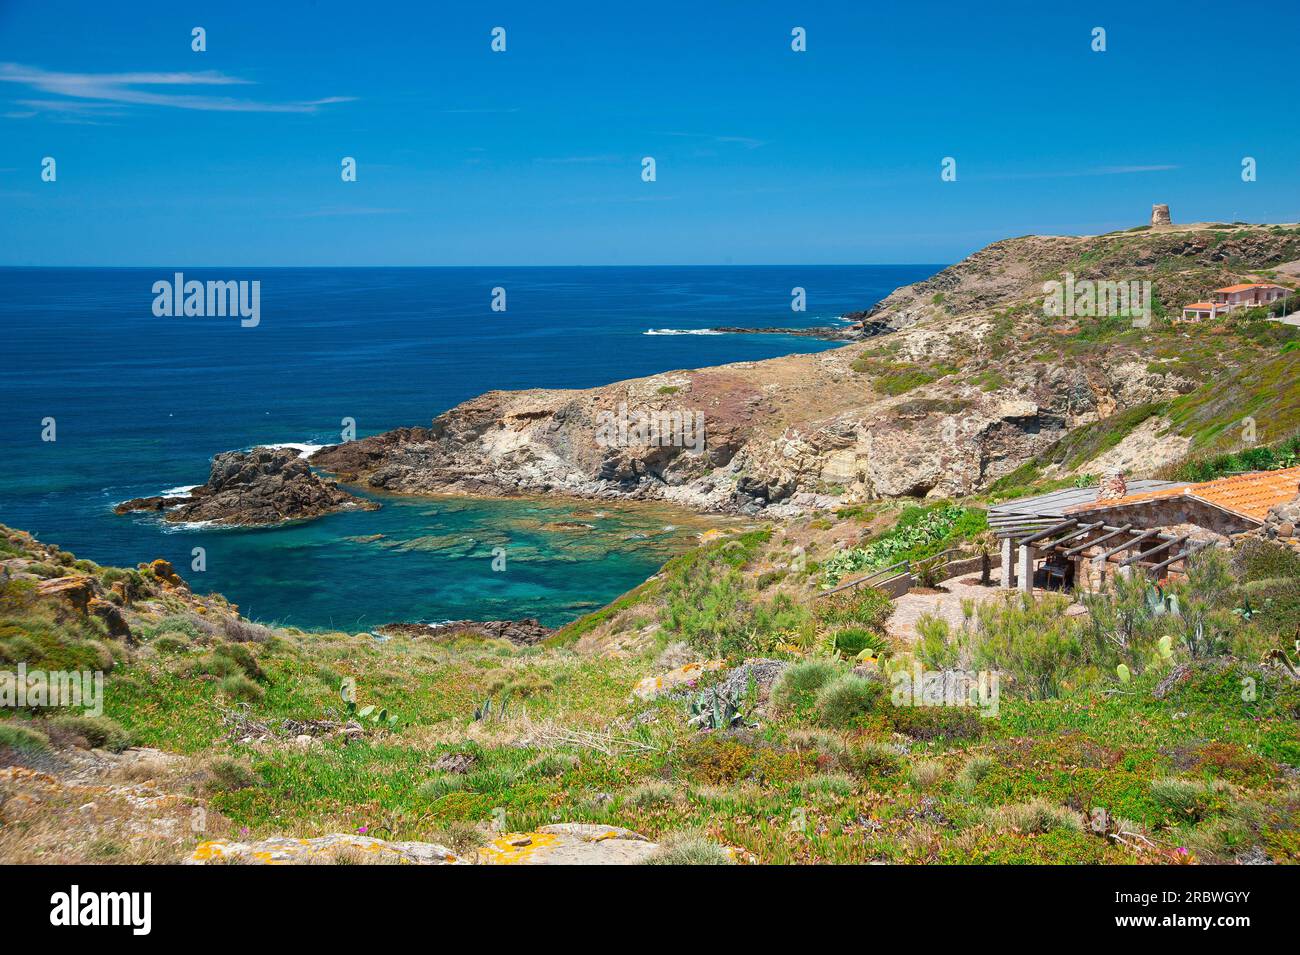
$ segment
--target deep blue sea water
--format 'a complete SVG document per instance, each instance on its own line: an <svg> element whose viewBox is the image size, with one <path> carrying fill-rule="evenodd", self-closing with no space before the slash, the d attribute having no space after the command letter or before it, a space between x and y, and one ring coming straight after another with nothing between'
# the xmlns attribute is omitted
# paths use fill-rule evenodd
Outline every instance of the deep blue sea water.
<svg viewBox="0 0 1300 955"><path fill-rule="evenodd" d="M833 347L828 343L796 336L645 334L649 329L702 330L717 326L806 326L827 324L939 269L925 265L840 267L181 269L187 279L261 281L261 322L244 329L236 318L155 318L151 285L172 278L174 269L0 269L0 520L99 563L130 566L157 557L171 559L197 592L221 591L254 618L314 628L362 629L391 621L535 616L555 625L596 607L644 579L688 538L662 510L559 501L476 501L382 497L382 511L340 514L276 529L182 529L143 515L115 516L110 508L122 499L205 482L210 457L220 451L272 443L334 444L344 417L356 419L358 437L405 425L421 425L458 402L491 389L594 386L624 378ZM807 312L792 313L789 294L794 286L807 288ZM491 549L507 546L507 571L491 572ZM194 546L207 549L207 572L189 571ZM493 287L506 288L507 311L489 310ZM57 441L42 442L42 418L56 420ZM573 519L593 526L581 532L552 525Z"/></svg>

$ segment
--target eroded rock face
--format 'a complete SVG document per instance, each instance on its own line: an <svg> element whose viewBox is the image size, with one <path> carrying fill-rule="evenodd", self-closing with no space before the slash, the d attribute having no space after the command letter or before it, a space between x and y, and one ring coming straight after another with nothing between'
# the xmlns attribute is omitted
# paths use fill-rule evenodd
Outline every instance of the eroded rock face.
<svg viewBox="0 0 1300 955"><path fill-rule="evenodd" d="M116 505L115 512L120 514L135 511L164 511L168 522L209 522L222 525L257 526L314 518L333 511L356 508L367 510L377 509L381 505L352 495L314 473L294 448L259 448L247 452L235 451L219 454L213 459L209 481L182 498L152 497L135 499Z"/></svg>
<svg viewBox="0 0 1300 955"><path fill-rule="evenodd" d="M519 495L556 493L584 497L664 500L698 510L752 514L777 505L793 512L881 497L959 496L982 490L1077 427L1137 403L1171 397L1193 386L1173 375L1134 378L1125 362L1090 374L1077 366L1055 365L1025 368L1014 385L991 393L958 381L939 381L894 398L875 393L871 377L851 368L856 351L846 349L628 381L588 391L492 392L454 408L437 418L430 429L405 429L322 450L311 463L389 492L419 494ZM600 419L622 407L631 415L697 414L703 430L701 447L601 443ZM943 361L942 336L931 327L897 333L902 350Z"/></svg>

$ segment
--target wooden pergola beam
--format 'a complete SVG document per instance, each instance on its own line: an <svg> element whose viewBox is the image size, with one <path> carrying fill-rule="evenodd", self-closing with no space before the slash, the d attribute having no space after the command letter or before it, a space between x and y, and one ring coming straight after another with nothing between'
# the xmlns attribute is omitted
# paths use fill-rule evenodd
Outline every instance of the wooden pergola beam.
<svg viewBox="0 0 1300 955"><path fill-rule="evenodd" d="M1124 525L1090 541L1066 551L1065 556L1070 557L1082 552L1090 547L1100 544L1132 529L1133 525L1130 523Z"/></svg>
<svg viewBox="0 0 1300 955"><path fill-rule="evenodd" d="M1089 533L1105 526L1104 520L1079 527L1078 529L1052 541L1046 546L1057 547L1081 535Z"/></svg>
<svg viewBox="0 0 1300 955"><path fill-rule="evenodd" d="M1148 569L1152 573L1158 572L1180 560L1185 560L1209 546L1209 542L1201 541L1203 542L1196 542L1189 548L1180 552L1160 563Z"/></svg>
<svg viewBox="0 0 1300 955"><path fill-rule="evenodd" d="M1033 544L1038 541L1052 536L1058 532L1077 525L1078 521L1075 519L1068 519L1023 539L1017 542L1019 546L1024 546Z"/></svg>
<svg viewBox="0 0 1300 955"><path fill-rule="evenodd" d="M1166 541L1163 541L1156 546L1144 552L1140 553L1121 562L1120 566L1129 566L1146 559L1155 554L1177 545L1188 539L1188 535L1183 535Z"/></svg>
<svg viewBox="0 0 1300 955"><path fill-rule="evenodd" d="M1130 549L1139 542L1156 534L1155 530L1148 530L1142 532L1136 536L1131 538L1127 541L1093 558L1095 560L1105 560L1118 553Z"/></svg>

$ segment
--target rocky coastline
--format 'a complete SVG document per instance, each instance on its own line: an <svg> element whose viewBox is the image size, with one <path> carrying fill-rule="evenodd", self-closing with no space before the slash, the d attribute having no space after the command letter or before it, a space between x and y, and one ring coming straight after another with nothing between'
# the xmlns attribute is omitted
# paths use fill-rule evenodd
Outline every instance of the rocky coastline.
<svg viewBox="0 0 1300 955"><path fill-rule="evenodd" d="M124 501L115 506L115 513L158 512L170 523L205 523L228 526L269 526L292 521L307 520L337 511L351 509L376 510L379 504L346 492L333 481L320 478L294 448L257 447L249 451L234 451L218 454L213 458L208 481L182 496L151 496Z"/></svg>
<svg viewBox="0 0 1300 955"><path fill-rule="evenodd" d="M1202 368L1152 358L1152 342L1107 332L1085 349L1070 345L1081 329L1077 318L1053 319L1043 309L1043 281L1054 274L1156 276L1156 296L1169 302L1247 272L1251 263L1273 264L1298 254L1290 234L1265 226L1242 226L1218 244L1209 227L1193 226L1182 231L1081 236L1028 236L995 243L923 281L897 289L870 310L843 316L856 324L824 329L718 329L725 332L833 335L847 344L825 352L680 370L588 389L491 391L458 405L424 426L405 427L316 451L309 463L341 480L396 494L500 497L555 494L590 499L663 501L700 512L781 517L887 498L954 498L983 491L1031 462L1044 476L1071 477L1105 470L1101 455L1157 466L1185 454L1188 442L1158 410L1206 384ZM1050 455L1068 436L1146 410L1111 439L1058 462ZM168 511L168 520L205 519L202 500ZM1225 246L1242 259L1242 267L1229 274L1222 263ZM134 505L163 510L173 502L147 499ZM307 512L348 505L310 502ZM609 440L614 419L619 440Z"/></svg>

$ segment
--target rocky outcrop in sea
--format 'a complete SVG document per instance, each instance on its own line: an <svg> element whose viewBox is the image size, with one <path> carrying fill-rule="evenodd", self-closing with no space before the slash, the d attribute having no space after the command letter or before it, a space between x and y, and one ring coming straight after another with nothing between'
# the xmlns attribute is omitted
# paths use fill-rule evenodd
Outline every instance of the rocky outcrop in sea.
<svg viewBox="0 0 1300 955"><path fill-rule="evenodd" d="M113 508L119 514L141 511L162 512L167 522L200 522L236 526L263 526L313 518L336 511L350 509L375 510L381 505L345 492L335 482L318 476L295 449L259 447L248 451L225 452L214 457L208 481L182 497L156 496L127 500Z"/></svg>

